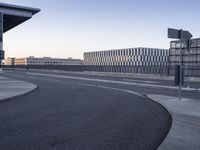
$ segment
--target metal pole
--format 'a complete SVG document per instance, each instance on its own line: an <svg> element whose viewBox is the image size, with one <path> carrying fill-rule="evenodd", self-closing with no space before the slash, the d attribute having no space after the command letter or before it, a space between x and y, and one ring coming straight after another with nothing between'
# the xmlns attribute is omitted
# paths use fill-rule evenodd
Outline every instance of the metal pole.
<svg viewBox="0 0 200 150"><path fill-rule="evenodd" d="M2 52L3 48L3 13L0 12L0 49ZM2 66L1 53L0 55L0 72L2 68Z"/></svg>
<svg viewBox="0 0 200 150"><path fill-rule="evenodd" d="M189 81L190 83L189 78L189 71L190 61L189 57L190 59L190 40L188 40L188 60L187 73L187 77L188 75L187 80L188 78L187 82L188 80L187 84L188 82L187 88L189 89L190 88L190 84Z"/></svg>
<svg viewBox="0 0 200 150"><path fill-rule="evenodd" d="M179 72L180 70L179 76L180 74L179 79L179 90L178 94L179 96L179 100L181 100L181 95L182 81L182 28L180 31L180 63L179 61L180 65L179 63L180 67L180 68Z"/></svg>

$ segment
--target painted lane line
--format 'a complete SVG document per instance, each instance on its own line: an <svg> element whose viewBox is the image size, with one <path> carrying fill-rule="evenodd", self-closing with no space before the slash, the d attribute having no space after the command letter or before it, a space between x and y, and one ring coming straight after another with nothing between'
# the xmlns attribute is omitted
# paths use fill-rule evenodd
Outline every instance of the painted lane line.
<svg viewBox="0 0 200 150"><path fill-rule="evenodd" d="M97 82L110 83L129 85L133 85L143 87L160 88L173 90L177 90L180 88L173 86L157 85L153 84L137 83L132 82L118 81L112 80L98 79L94 79L82 77L75 77L71 76L57 75L50 74L36 73L29 73L31 72L28 73L26 74L41 76L55 77L59 78L72 79L78 80L91 81ZM190 90L196 91L198 89L194 88L190 88ZM183 90L187 90L189 88L182 88Z"/></svg>
<svg viewBox="0 0 200 150"><path fill-rule="evenodd" d="M127 81L138 82L151 83L158 83L156 84L162 83L157 81L153 81L139 80L127 79L123 79L123 81Z"/></svg>
<svg viewBox="0 0 200 150"><path fill-rule="evenodd" d="M133 94L141 97L146 98L144 95L145 94L143 94L136 92L123 89L110 87L104 86L95 85L91 84L77 84L79 85L91 87L95 87L100 88L114 90L124 92Z"/></svg>

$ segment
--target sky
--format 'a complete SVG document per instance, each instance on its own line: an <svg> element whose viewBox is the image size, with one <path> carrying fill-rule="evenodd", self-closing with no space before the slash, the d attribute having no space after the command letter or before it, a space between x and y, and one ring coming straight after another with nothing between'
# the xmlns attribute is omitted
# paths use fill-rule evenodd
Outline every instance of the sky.
<svg viewBox="0 0 200 150"><path fill-rule="evenodd" d="M199 10L200 0L36 0L32 1L28 0L0 0L0 2L31 7L40 8L41 12L33 16L33 18L9 31L4 34L4 48L6 57L25 57L29 56L42 57L48 57L67 58L69 57L83 59L83 52L115 49L141 47L164 48L169 48L169 43L170 39L167 38L167 28L172 28L188 30L192 33L194 38L200 37L200 23L199 19L200 9Z"/></svg>

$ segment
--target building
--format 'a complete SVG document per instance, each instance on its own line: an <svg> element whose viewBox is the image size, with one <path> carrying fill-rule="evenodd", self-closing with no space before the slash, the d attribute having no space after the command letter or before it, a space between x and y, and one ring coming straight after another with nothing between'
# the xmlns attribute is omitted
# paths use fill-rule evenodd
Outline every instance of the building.
<svg viewBox="0 0 200 150"><path fill-rule="evenodd" d="M139 47L137 48L132 48L120 49L103 51L87 52L84 53L84 64L87 66L97 66L95 67L102 66L98 68L101 68L103 66L107 68L106 70L110 72L123 72L149 74L167 74L168 68L169 50L167 49L147 48Z"/></svg>
<svg viewBox="0 0 200 150"><path fill-rule="evenodd" d="M4 60L4 65L15 65L15 58L11 57L9 57Z"/></svg>
<svg viewBox="0 0 200 150"><path fill-rule="evenodd" d="M0 69L1 67L1 63L4 58L3 43L3 33L4 33L15 27L31 18L32 18L33 14L34 15L40 11L40 9L27 7L20 6L8 4L2 3L0 3Z"/></svg>
<svg viewBox="0 0 200 150"><path fill-rule="evenodd" d="M27 58L15 58L15 62L14 65L27 65Z"/></svg>
<svg viewBox="0 0 200 150"><path fill-rule="evenodd" d="M64 58L59 58L43 57L41 58L37 57L29 56L31 57L19 58L15 58L14 66L15 65L30 65L28 66L33 65L43 66L47 66L54 65L52 66L58 65L56 66L61 65L59 66L66 65L83 65L83 60L78 59L66 58L68 59Z"/></svg>
<svg viewBox="0 0 200 150"><path fill-rule="evenodd" d="M181 63L184 67L186 77L187 75L192 76L200 76L200 38L195 38L197 39L191 39L190 44L188 44L188 41L183 41L182 46L182 59ZM169 62L170 69L169 73L170 75L174 75L176 65L180 65L180 41L171 41L170 44ZM188 49L188 45L189 47L189 52Z"/></svg>

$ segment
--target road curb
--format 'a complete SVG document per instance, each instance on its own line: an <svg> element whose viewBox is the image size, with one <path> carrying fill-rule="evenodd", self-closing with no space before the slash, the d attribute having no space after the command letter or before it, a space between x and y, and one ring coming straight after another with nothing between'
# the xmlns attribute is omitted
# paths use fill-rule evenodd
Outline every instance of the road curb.
<svg viewBox="0 0 200 150"><path fill-rule="evenodd" d="M150 100L158 104L166 110L167 110L168 114L169 113L171 120L171 125L169 130L166 136L161 143L157 148L159 150L161 150L158 148L160 148L165 140L169 138L169 136L168 136L171 130L173 122L173 114L169 107L163 103L154 99L151 98L151 94L147 94L146 97Z"/></svg>
<svg viewBox="0 0 200 150"><path fill-rule="evenodd" d="M17 97L26 95L35 91L39 88L36 84L31 83L24 81L14 79L5 77L5 79L11 79L11 80L20 82L20 81L24 84L25 84L26 87L26 83L28 87L29 85L29 89L26 91L23 90L22 92L18 91L16 93L12 94L9 94L11 95L6 97L5 95L5 98L3 97L0 98L0 103L4 103L3 102L12 100L12 99ZM19 85L19 87L22 88L20 86L24 86L23 85ZM12 86L9 87L12 88ZM1 95L3 93L2 91ZM12 85L15 86L17 85ZM9 88L8 89L9 91Z"/></svg>
<svg viewBox="0 0 200 150"><path fill-rule="evenodd" d="M4 99L0 99L0 103L4 103L4 102L12 100L13 98L17 98L18 97L27 95L35 91L40 87L36 86L35 88L27 92L17 95L9 97Z"/></svg>
<svg viewBox="0 0 200 150"><path fill-rule="evenodd" d="M149 94L147 97L153 101L158 102L156 103L160 104L167 109L172 118L172 125L166 137L163 141L158 148L158 150L178 149L185 150L189 150L187 149L194 150L199 150L200 146L199 140L200 132L199 123L200 125L200 105L199 107L200 102L196 99L192 99L184 98L180 101L177 97L163 95L153 94Z"/></svg>

